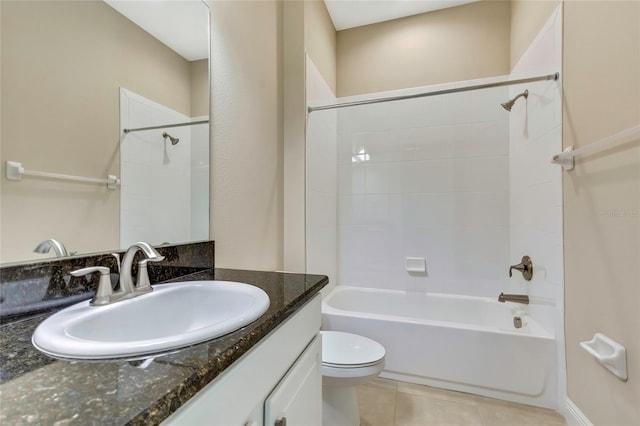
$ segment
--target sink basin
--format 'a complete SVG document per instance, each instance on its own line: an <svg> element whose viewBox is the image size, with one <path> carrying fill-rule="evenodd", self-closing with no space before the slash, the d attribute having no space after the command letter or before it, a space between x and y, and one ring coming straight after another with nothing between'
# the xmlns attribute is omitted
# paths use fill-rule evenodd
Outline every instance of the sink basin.
<svg viewBox="0 0 640 426"><path fill-rule="evenodd" d="M238 329L256 320L268 309L270 303L268 295L260 288L246 284L227 281L191 281L179 283L156 285L153 292L105 306L90 306L88 300L67 308L51 316L38 326L31 339L35 347L45 353L56 357L82 359L130 358L180 348L222 336Z"/></svg>

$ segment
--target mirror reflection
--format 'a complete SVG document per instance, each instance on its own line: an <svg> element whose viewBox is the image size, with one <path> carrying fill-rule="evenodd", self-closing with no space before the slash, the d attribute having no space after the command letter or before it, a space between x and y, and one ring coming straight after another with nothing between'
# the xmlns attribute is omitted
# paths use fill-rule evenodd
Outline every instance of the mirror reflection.
<svg viewBox="0 0 640 426"><path fill-rule="evenodd" d="M203 1L4 1L0 3L2 81L1 142L0 153L3 166L0 200L0 259L2 263L111 250L128 247L133 242L143 240L152 244L177 243L209 239L209 77L208 48L209 9Z"/></svg>

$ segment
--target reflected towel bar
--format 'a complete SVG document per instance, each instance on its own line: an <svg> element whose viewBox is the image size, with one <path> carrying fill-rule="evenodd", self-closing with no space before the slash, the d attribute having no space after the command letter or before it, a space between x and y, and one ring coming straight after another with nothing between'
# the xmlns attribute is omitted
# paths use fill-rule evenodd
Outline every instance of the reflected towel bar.
<svg viewBox="0 0 640 426"><path fill-rule="evenodd" d="M32 176L66 180L94 183L102 183L107 184L107 189L116 189L120 183L120 179L113 175L108 175L107 179L92 178L54 173L27 170L23 168L21 163L12 161L7 161L6 173L6 177L8 180L21 181L23 176Z"/></svg>
<svg viewBox="0 0 640 426"><path fill-rule="evenodd" d="M580 148L574 150L573 146L568 147L560 154L554 155L551 160L552 163L559 164L567 171L573 170L574 166L574 158L579 156L586 155L612 148L634 141L640 140L640 124L635 126Z"/></svg>
<svg viewBox="0 0 640 426"><path fill-rule="evenodd" d="M128 128L123 129L123 132L126 133L138 131L152 130L159 129L175 127L180 127L196 125L209 123L209 120L201 120L203 121L198 121L182 123L171 124L154 126L128 129Z"/></svg>
<svg viewBox="0 0 640 426"><path fill-rule="evenodd" d="M334 109L371 104L419 98L440 95L463 92L488 88L514 85L539 81L559 80L559 73L557 73L537 77L533 77L513 80L508 80L471 86L461 87L429 92L407 95L402 95L382 98L357 101L308 107L308 113L321 110Z"/></svg>

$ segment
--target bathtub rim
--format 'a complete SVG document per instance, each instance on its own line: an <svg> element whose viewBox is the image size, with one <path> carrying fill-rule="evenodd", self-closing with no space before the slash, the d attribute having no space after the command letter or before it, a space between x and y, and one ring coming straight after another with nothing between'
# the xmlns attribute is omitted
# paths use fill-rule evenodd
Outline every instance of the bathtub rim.
<svg viewBox="0 0 640 426"><path fill-rule="evenodd" d="M442 321L430 319L421 319L412 317L343 310L330 305L331 299L341 292L352 291L371 293L381 293L401 295L416 293L436 298L480 301L485 303L498 304L499 302L491 297L422 292L417 292L342 285L336 285L323 299L321 305L322 315L337 315L358 318L398 322L419 325L430 325L465 330L479 331L488 333L507 334L524 338L535 338L556 341L555 336L546 329L528 314L524 316L529 323L526 333L516 330L507 329L447 321Z"/></svg>

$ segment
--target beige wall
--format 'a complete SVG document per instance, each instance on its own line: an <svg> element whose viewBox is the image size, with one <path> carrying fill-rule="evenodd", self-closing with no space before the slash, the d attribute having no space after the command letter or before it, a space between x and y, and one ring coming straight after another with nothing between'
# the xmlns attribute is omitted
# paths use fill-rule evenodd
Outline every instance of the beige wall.
<svg viewBox="0 0 640 426"><path fill-rule="evenodd" d="M560 2L556 0L511 0L511 12L510 19L511 23L510 54L510 65L512 70L529 46L544 24L556 8Z"/></svg>
<svg viewBox="0 0 640 426"><path fill-rule="evenodd" d="M1 245L0 260L4 262L43 256L32 254L32 248L45 238L57 238L63 241L70 251L89 252L116 249L119 245L119 191L108 190L101 185L72 183L45 179L26 178L21 182L7 181L4 177L5 160L19 161L28 169L102 178L109 174L119 175L119 85L188 115L190 110L189 66L186 61L101 1L83 2L71 1L19 2L1 1L2 81L1 152L3 167L1 182Z"/></svg>
<svg viewBox="0 0 640 426"><path fill-rule="evenodd" d="M305 93L305 16L306 2L285 1L283 5L283 107L284 115L283 132L284 142L283 185L284 197L283 220L284 224L283 247L283 269L287 271L304 272L306 267L306 237L305 206L306 188L305 184L306 170L305 158L306 154L305 133L306 104Z"/></svg>
<svg viewBox="0 0 640 426"><path fill-rule="evenodd" d="M336 48L337 50L336 32L325 4L323 0L311 0L304 2L304 16L305 24L304 39L306 52L314 63L333 92L336 93Z"/></svg>
<svg viewBox="0 0 640 426"><path fill-rule="evenodd" d="M209 96L210 92L209 87L209 64L207 59L189 62L190 70L190 116L193 117L205 116L209 114Z"/></svg>
<svg viewBox="0 0 640 426"><path fill-rule="evenodd" d="M283 268L288 271L306 271L306 226L305 217L306 195L306 142L305 138L306 112L305 73L305 53L316 63L324 79L335 94L336 72L336 33L323 0L313 0L302 2L285 1L283 7L283 66L284 150L284 203Z"/></svg>
<svg viewBox="0 0 640 426"><path fill-rule="evenodd" d="M282 3L277 1L208 1L211 12L212 73L211 150L212 179L211 236L216 242L216 266L223 267L270 270L282 268L283 201L282 88L281 52L282 40Z"/></svg>
<svg viewBox="0 0 640 426"><path fill-rule="evenodd" d="M484 1L348 30L339 31L337 37L337 93L338 97L381 91L508 74L510 70L509 48L510 44L510 2Z"/></svg>
<svg viewBox="0 0 640 426"><path fill-rule="evenodd" d="M305 271L305 150L304 129L305 117L304 72L305 48L322 65L326 80L335 80L335 57L332 37L335 33L322 3L269 1L227 2L211 2L212 34L212 145L212 238L216 240L216 262L218 266L269 270L280 269Z"/></svg>
<svg viewBox="0 0 640 426"><path fill-rule="evenodd" d="M640 225L640 145L637 141L615 149L586 157L576 162L575 170L564 174L565 309L568 396L595 425L640 425ZM591 2L568 1L564 5L564 80L563 145L580 147L640 123L640 2L595 1ZM579 347L579 342L591 339L595 332L601 332L626 346L629 378L626 383L616 378Z"/></svg>

